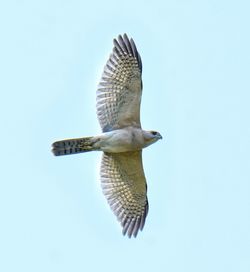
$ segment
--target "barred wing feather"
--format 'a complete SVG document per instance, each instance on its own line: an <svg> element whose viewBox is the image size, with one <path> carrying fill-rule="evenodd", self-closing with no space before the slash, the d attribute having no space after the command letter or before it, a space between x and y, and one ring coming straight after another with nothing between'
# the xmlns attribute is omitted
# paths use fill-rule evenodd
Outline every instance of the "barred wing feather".
<svg viewBox="0 0 250 272"><path fill-rule="evenodd" d="M126 34L119 36L118 40L114 39L114 46L113 51L108 60L104 69L97 93L97 114L101 127L104 132L128 126L141 127L140 120L140 108L142 89L142 83L141 79L142 65L140 56L132 39L129 40Z"/></svg>
<svg viewBox="0 0 250 272"><path fill-rule="evenodd" d="M139 230L143 229L148 211L147 188L142 162L142 151L133 151L135 152L111 153L104 153L103 155L101 167L101 179L103 192L111 208L123 227L123 235L127 234L130 238L132 236L136 237Z"/></svg>

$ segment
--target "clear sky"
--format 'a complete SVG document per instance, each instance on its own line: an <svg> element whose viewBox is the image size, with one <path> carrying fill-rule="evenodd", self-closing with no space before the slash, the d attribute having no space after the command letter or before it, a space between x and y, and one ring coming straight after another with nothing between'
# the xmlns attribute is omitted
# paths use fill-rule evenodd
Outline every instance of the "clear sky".
<svg viewBox="0 0 250 272"><path fill-rule="evenodd" d="M54 272L79 271L126 272L130 271L209 272L250 272L250 70L249 1L188 0L164 1L111 1L52 0L34 1L11 1L1 1L0 8L0 85L1 97L0 118L1 122L0 227L0 272ZM98 134L100 130L95 111L95 93L103 66L112 49L112 38L125 32L135 40L143 62L143 78L144 88L141 111L142 124L144 128L160 131L164 139L143 151L144 167L148 183L149 213L145 227L135 240L122 236L120 227L102 195L98 173L101 154L97 152L63 157L54 157L50 151L51 142L60 139Z"/></svg>

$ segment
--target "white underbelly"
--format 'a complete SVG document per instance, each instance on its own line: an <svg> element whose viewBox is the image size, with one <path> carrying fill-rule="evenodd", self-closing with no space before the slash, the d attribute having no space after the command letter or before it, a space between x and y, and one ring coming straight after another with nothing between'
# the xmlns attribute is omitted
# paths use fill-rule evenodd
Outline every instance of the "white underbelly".
<svg viewBox="0 0 250 272"><path fill-rule="evenodd" d="M132 151L139 150L143 148L142 136L141 135L140 130L136 131L133 131L125 129L119 129L121 130L117 130L109 132L104 134L103 137L100 142L100 149L105 152L116 153Z"/></svg>

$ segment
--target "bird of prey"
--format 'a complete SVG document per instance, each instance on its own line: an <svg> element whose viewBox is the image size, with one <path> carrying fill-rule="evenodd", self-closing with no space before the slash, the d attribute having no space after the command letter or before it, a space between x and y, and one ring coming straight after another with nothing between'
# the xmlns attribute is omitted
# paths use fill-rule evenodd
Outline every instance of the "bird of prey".
<svg viewBox="0 0 250 272"><path fill-rule="evenodd" d="M142 158L142 149L154 143L163 137L156 131L146 131L141 128L140 115L140 107L142 91L142 62L133 39L131 39L125 34L113 40L114 45L113 50L105 66L97 92L97 114L102 131L100 135L97 136L69 139L57 141L52 144L52 151L55 156L73 154L91 151L103 151L100 174L101 178L102 189L112 210L120 222L123 229L123 235L133 236L136 237L139 230L143 229L148 211L147 188L143 167Z"/></svg>

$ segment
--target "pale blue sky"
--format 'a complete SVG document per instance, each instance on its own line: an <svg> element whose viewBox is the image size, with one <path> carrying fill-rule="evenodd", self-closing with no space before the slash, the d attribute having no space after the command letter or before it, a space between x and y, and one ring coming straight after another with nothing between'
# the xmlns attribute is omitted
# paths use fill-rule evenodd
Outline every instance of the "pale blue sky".
<svg viewBox="0 0 250 272"><path fill-rule="evenodd" d="M160 1L56 1L12 1L1 1L0 8L0 25L1 41L0 45L1 135L0 216L0 272L38 272L95 271L112 272L116 271L223 272L250 272L250 78L249 1L200 1L196 0ZM125 32L134 39L142 58L144 89L141 111L142 127L160 131L164 139L144 151L144 167L148 182L148 193L150 208L145 228L134 240L122 236L120 227L108 206L101 192L98 173L101 154L97 152L65 157L53 157L50 151L50 144L58 139L96 134L101 132L95 114L95 92L103 67L112 48L112 38Z"/></svg>

